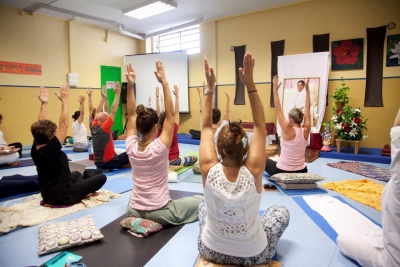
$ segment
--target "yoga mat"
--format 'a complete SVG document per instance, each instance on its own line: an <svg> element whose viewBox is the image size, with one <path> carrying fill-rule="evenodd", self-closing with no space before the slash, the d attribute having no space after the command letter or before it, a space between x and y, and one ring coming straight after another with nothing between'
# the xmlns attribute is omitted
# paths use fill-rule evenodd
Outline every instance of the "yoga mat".
<svg viewBox="0 0 400 267"><path fill-rule="evenodd" d="M112 179L108 179L102 188L105 189L110 190L114 192L119 194L132 190L133 186L133 181L131 177L127 178L122 177L120 178Z"/></svg>
<svg viewBox="0 0 400 267"><path fill-rule="evenodd" d="M130 172L133 170L130 168L123 168L121 169L115 169L111 172L102 172L107 176L111 176L122 173L126 172Z"/></svg>
<svg viewBox="0 0 400 267"><path fill-rule="evenodd" d="M94 161L89 159L85 159L83 160L73 161L76 163L84 165L87 167L95 166Z"/></svg>
<svg viewBox="0 0 400 267"><path fill-rule="evenodd" d="M33 192L28 192L14 195L2 198L0 198L0 202L2 202L17 198L28 196L40 193L40 191L35 191Z"/></svg>
<svg viewBox="0 0 400 267"><path fill-rule="evenodd" d="M180 182L197 183L202 183L202 176L203 175L199 174L192 173L182 180Z"/></svg>
<svg viewBox="0 0 400 267"><path fill-rule="evenodd" d="M82 262L89 266L107 266L130 267L143 266L170 240L184 225L175 226L164 228L160 231L146 238L138 238L133 236L123 229L119 224L122 219L126 218L126 213L102 228L100 229L105 238L97 242L77 247L69 248L68 251L83 256ZM170 196L174 199L188 196L199 195L199 193L187 192L170 190ZM168 266L167 261L165 266Z"/></svg>
<svg viewBox="0 0 400 267"><path fill-rule="evenodd" d="M193 139L190 134L177 134L178 139L178 143L188 144L199 145L200 145L200 140L196 139Z"/></svg>
<svg viewBox="0 0 400 267"><path fill-rule="evenodd" d="M359 154L354 154L354 147L347 148L344 146L342 146L340 154L337 150L336 146L332 147L330 152L320 151L320 158L329 158L346 160L355 161L369 162L378 163L391 164L391 158L387 156L381 156L382 149L373 148L359 147Z"/></svg>
<svg viewBox="0 0 400 267"><path fill-rule="evenodd" d="M358 174L362 176L378 180L387 182L389 181L391 177L390 170L379 167L369 164L361 162L356 162L338 161L340 162L332 163L327 163L328 166L350 172Z"/></svg>
<svg viewBox="0 0 400 267"><path fill-rule="evenodd" d="M326 190L321 188L307 189L284 189L277 183L269 179L267 180L275 185L276 185L279 190L280 191L285 193L289 196L296 195L302 195L319 194L324 194L328 192Z"/></svg>
<svg viewBox="0 0 400 267"><path fill-rule="evenodd" d="M320 228L332 241L336 243L336 240L338 235L336 232L323 217L312 209L310 207L304 200L303 197L298 196L296 197L292 197L294 200L303 210ZM339 196L331 196L333 197L344 203L349 205L351 207L359 212L364 216L369 219L378 226L381 227L381 225L366 215L344 200Z"/></svg>
<svg viewBox="0 0 400 267"><path fill-rule="evenodd" d="M20 160L20 164L16 166L10 166L4 165L0 165L0 169L18 168L21 167L33 166L35 165L33 159L26 159L24 160Z"/></svg>

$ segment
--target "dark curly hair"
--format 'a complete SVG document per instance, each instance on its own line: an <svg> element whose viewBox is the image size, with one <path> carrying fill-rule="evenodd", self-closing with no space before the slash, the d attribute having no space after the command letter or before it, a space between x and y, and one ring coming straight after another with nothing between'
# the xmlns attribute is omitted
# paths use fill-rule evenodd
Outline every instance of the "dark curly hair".
<svg viewBox="0 0 400 267"><path fill-rule="evenodd" d="M146 108L141 104L137 106L136 111L137 116L136 121L136 125L138 132L142 134L146 134L150 132L152 129L154 125L158 123L158 116L155 110L151 108Z"/></svg>
<svg viewBox="0 0 400 267"><path fill-rule="evenodd" d="M227 125L222 128L219 134L217 141L217 151L221 156L222 160L226 157L235 158L238 164L238 165L242 166L244 162L243 159L248 151L248 143L247 134L241 126L241 121L234 121L236 122L231 122Z"/></svg>
<svg viewBox="0 0 400 267"><path fill-rule="evenodd" d="M75 122L80 116L80 111L75 111L75 112L72 116L72 117L74 120Z"/></svg>
<svg viewBox="0 0 400 267"><path fill-rule="evenodd" d="M221 111L218 109L217 108L213 108L212 111L212 122L213 124L217 124L220 121L221 117Z"/></svg>
<svg viewBox="0 0 400 267"><path fill-rule="evenodd" d="M31 132L34 139L37 145L47 144L49 141L54 135L57 128L56 124L49 120L41 120L36 122L31 125Z"/></svg>

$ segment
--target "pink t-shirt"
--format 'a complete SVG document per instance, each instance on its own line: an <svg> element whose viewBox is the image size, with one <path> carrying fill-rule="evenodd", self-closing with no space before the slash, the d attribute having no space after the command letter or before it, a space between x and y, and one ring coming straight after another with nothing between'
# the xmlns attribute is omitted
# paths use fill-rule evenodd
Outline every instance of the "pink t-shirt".
<svg viewBox="0 0 400 267"><path fill-rule="evenodd" d="M305 150L307 146L308 142L304 137L304 128L294 127L296 134L294 139L290 141L286 141L282 139L280 143L281 147L281 152L279 160L276 166L281 170L290 171L295 171L304 169L306 167L305 160Z"/></svg>
<svg viewBox="0 0 400 267"><path fill-rule="evenodd" d="M169 195L168 182L168 167L169 163L168 156L169 150L162 141L158 138L148 145L144 151L139 151L138 146L138 136L134 135L127 138L126 143L127 152L132 169L132 176L134 184L130 199L130 207L139 210L156 210L166 205L171 199Z"/></svg>

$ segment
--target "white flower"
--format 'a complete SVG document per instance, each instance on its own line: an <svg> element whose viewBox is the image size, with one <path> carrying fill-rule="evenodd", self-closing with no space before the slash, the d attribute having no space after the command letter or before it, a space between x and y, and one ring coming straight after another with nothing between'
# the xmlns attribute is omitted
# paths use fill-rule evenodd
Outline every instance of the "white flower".
<svg viewBox="0 0 400 267"><path fill-rule="evenodd" d="M337 116L335 114L332 118L332 119L335 123L337 120Z"/></svg>
<svg viewBox="0 0 400 267"><path fill-rule="evenodd" d="M391 52L395 55L390 56L390 58L396 58L398 59L398 63L400 66L400 42L397 42L397 44L395 44L395 48L393 49L391 49Z"/></svg>
<svg viewBox="0 0 400 267"><path fill-rule="evenodd" d="M357 129L355 128L353 129L349 132L349 134L351 137L355 137L357 134Z"/></svg>
<svg viewBox="0 0 400 267"><path fill-rule="evenodd" d="M351 125L349 126L353 127L358 125L354 122L354 118L351 122Z"/></svg>
<svg viewBox="0 0 400 267"><path fill-rule="evenodd" d="M354 109L354 111L358 112L362 112L361 111L360 109Z"/></svg>
<svg viewBox="0 0 400 267"><path fill-rule="evenodd" d="M335 125L335 130L341 130L342 129L342 125L340 123Z"/></svg>
<svg viewBox="0 0 400 267"><path fill-rule="evenodd" d="M367 135L362 135L364 136L361 138L365 139L369 137Z"/></svg>

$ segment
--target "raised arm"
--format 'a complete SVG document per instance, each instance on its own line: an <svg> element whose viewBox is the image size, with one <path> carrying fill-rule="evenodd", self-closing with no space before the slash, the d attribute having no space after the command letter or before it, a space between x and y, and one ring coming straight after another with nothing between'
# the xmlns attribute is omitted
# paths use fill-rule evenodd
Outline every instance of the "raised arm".
<svg viewBox="0 0 400 267"><path fill-rule="evenodd" d="M226 107L224 116L223 120L229 121L230 105L230 96L228 92L224 92L226 96L227 100L226 103Z"/></svg>
<svg viewBox="0 0 400 267"><path fill-rule="evenodd" d="M46 120L47 118L47 111L48 95L48 91L44 86L40 86L40 94L38 95L39 101L40 99L41 105L40 110L38 118L39 122L41 120Z"/></svg>
<svg viewBox="0 0 400 267"><path fill-rule="evenodd" d="M161 104L160 103L161 112L163 112L165 111L165 107L164 102L162 94L160 98Z"/></svg>
<svg viewBox="0 0 400 267"><path fill-rule="evenodd" d="M113 89L115 95L113 103L111 107L111 110L109 115L114 122L114 119L118 109L120 98L121 87L120 86L120 82L116 82L115 85L115 87Z"/></svg>
<svg viewBox="0 0 400 267"><path fill-rule="evenodd" d="M198 100L200 113L202 113L202 101L200 91L200 87L197 86ZM205 87L205 83L203 81L203 87Z"/></svg>
<svg viewBox="0 0 400 267"><path fill-rule="evenodd" d="M102 110L102 109L106 100L107 100L107 94L106 96L105 92L101 91L102 96L98 105L96 109L96 114L97 114L103 111Z"/></svg>
<svg viewBox="0 0 400 267"><path fill-rule="evenodd" d="M248 155L245 161L245 165L253 175L255 177L257 192L262 192L262 179L265 166L265 161L259 159L265 158L265 146L266 142L265 123L265 117L262 103L253 80L253 72L255 61L251 53L247 52L244 57L243 68L239 68L239 75L242 82L246 87L249 99L254 123L253 133L249 148Z"/></svg>
<svg viewBox="0 0 400 267"><path fill-rule="evenodd" d="M158 81L162 85L163 89L163 93L165 101L165 109L166 117L163 125L163 129L161 134L159 138L166 146L169 149L171 145L174 132L175 112L173 106L172 98L167 80L165 74L164 67L161 61L157 59L156 64L156 71L154 72Z"/></svg>
<svg viewBox="0 0 400 267"><path fill-rule="evenodd" d="M303 124L304 132L304 137L307 141L311 128L311 124L312 124L311 120L310 109L310 99L309 80L311 78L308 78L305 85L306 95L305 108Z"/></svg>
<svg viewBox="0 0 400 267"><path fill-rule="evenodd" d="M127 85L127 111L128 115L127 128L126 136L127 138L132 135L137 135L136 120L137 116L136 111L136 101L133 88L136 78L136 74L134 68L130 62L126 64L126 73L125 73L128 84Z"/></svg>
<svg viewBox="0 0 400 267"><path fill-rule="evenodd" d="M397 115L394 122L394 127L399 126L400 126L400 107L397 114Z"/></svg>
<svg viewBox="0 0 400 267"><path fill-rule="evenodd" d="M208 173L211 167L217 163L218 163L218 160L215 148L214 139L214 133L212 127L212 103L216 78L213 68L209 66L208 62L206 57L204 57L205 70L205 74L207 82L207 86L204 92L204 97L202 117L202 123L201 138L199 156L200 165L202 176L203 188L205 185Z"/></svg>
<svg viewBox="0 0 400 267"><path fill-rule="evenodd" d="M151 108L151 95L149 95L148 104L148 108Z"/></svg>
<svg viewBox="0 0 400 267"><path fill-rule="evenodd" d="M92 99L92 95L93 91L92 87L87 87L86 94L87 92L88 98L88 104L89 116L91 116L93 108Z"/></svg>
<svg viewBox="0 0 400 267"><path fill-rule="evenodd" d="M106 85L103 85L102 88L102 94L103 98L105 95L105 98L104 103L102 107L104 110L104 112L109 113L109 106L107 94L106 89L107 91Z"/></svg>
<svg viewBox="0 0 400 267"><path fill-rule="evenodd" d="M159 87L156 87L156 94L155 92L156 96L156 111L157 115L160 115L161 112L160 109L159 96L160 98L159 91Z"/></svg>
<svg viewBox="0 0 400 267"><path fill-rule="evenodd" d="M176 85L174 85L174 89L173 92L175 96L175 123L179 126L180 115L179 114L179 87Z"/></svg>
<svg viewBox="0 0 400 267"><path fill-rule="evenodd" d="M289 128L289 123L286 118L282 110L281 104L278 93L278 90L281 85L280 81L279 83L279 78L276 74L273 78L273 87L274 103L278 120L283 132L286 134Z"/></svg>
<svg viewBox="0 0 400 267"><path fill-rule="evenodd" d="M80 115L78 119L78 123L81 124L84 118L84 106L85 98L82 94L80 97L79 95L78 101L80 104Z"/></svg>
<svg viewBox="0 0 400 267"><path fill-rule="evenodd" d="M61 145L62 144L63 144L68 131L69 123L68 117L69 111L68 102L69 88L67 84L62 84L60 87L60 91L59 93L55 92L56 96L58 97L62 104L61 107L62 107L60 116L59 121L59 126L55 134Z"/></svg>

